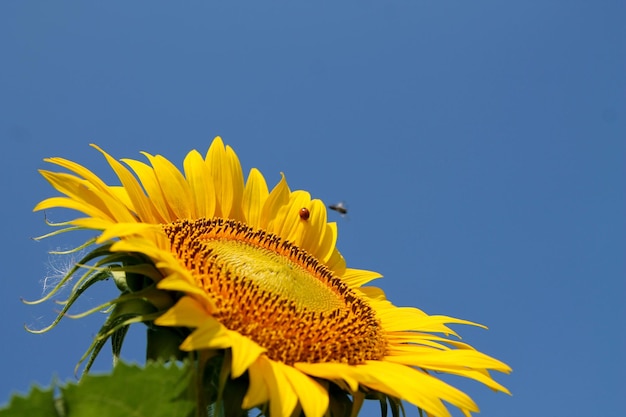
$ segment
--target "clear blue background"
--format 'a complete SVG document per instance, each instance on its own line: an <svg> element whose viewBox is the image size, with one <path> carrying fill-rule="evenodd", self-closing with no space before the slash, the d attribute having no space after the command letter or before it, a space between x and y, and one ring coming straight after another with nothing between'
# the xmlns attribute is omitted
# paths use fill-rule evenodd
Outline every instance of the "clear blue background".
<svg viewBox="0 0 626 417"><path fill-rule="evenodd" d="M117 157L140 157L139 151L162 154L179 164L189 149L205 151L216 134L236 149L245 170L258 166L273 185L284 171L292 189L305 189L328 203L347 201L349 217L331 216L339 222L339 247L350 266L379 271L386 276L379 283L396 305L415 305L432 314L446 314L485 323L491 330L458 328L466 341L512 365L514 374L495 376L513 391L513 396L493 393L480 385L452 380L476 398L484 416L625 416L625 306L626 8L623 1L394 1L288 1L91 2L5 1L0 4L0 94L2 261L0 300L2 346L0 404L15 391L25 392L33 381L47 386L54 376L62 380L72 378L73 368L104 317L64 322L46 335L28 335L21 326L43 327L54 318L55 305L24 306L19 297L34 299L69 261L46 254L49 250L69 248L83 239L67 236L36 243L30 238L48 232L42 213L30 212L37 201L55 194L35 170L45 167L43 157L63 156L85 164L111 182L114 178L98 153L87 145L95 142ZM124 355L128 360L143 360L142 328L132 331ZM80 307L94 306L110 294L88 293ZM110 368L108 348L94 368L104 371ZM69 218L69 213L49 213L55 222ZM375 405L363 415L377 415Z"/></svg>

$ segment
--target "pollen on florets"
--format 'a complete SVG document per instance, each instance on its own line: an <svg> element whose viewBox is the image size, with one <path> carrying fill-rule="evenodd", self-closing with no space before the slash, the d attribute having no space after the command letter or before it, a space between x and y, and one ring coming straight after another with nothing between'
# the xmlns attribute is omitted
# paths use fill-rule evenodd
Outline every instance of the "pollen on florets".
<svg viewBox="0 0 626 417"><path fill-rule="evenodd" d="M226 327L247 336L266 349L268 357L289 364L297 362L334 362L356 364L369 360L379 360L384 356L386 345L379 321L373 309L338 277L311 255L277 236L232 220L214 219L182 220L164 226L165 233L170 239L172 252L192 273L198 285L212 298L217 309L213 315Z"/></svg>

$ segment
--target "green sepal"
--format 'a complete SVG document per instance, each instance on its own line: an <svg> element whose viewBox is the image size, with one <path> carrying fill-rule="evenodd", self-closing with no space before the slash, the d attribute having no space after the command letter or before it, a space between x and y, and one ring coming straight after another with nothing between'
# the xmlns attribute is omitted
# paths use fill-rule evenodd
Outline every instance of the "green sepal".
<svg viewBox="0 0 626 417"><path fill-rule="evenodd" d="M30 305L39 304L51 298L62 288L68 283L80 268L87 268L88 272L80 279L75 284L71 292L74 292L82 285L85 280L87 280L94 267L86 266L89 262L95 259L106 256L111 254L110 250L111 244L106 244L108 245L99 246L85 255L79 262L75 263L72 267L51 291L43 297L34 301L21 300L26 304Z"/></svg>
<svg viewBox="0 0 626 417"><path fill-rule="evenodd" d="M111 337L111 343L112 349L113 361L114 367L119 361L123 342L130 326L126 325L128 326L123 326L114 331Z"/></svg>
<svg viewBox="0 0 626 417"><path fill-rule="evenodd" d="M159 281L162 277L161 273L155 268L154 264L149 261L143 260L139 254L120 252L119 255L121 256L117 261L121 262L122 266L111 268L112 276L117 287L123 293L140 291L150 286Z"/></svg>
<svg viewBox="0 0 626 417"><path fill-rule="evenodd" d="M171 306L174 302L167 292L159 290L154 285L134 293L125 294L109 302L113 308L100 330L85 353L80 359L76 367L76 371L85 360L87 360L83 373L88 372L107 340L112 337L112 344L113 361L115 365L119 357L126 333L130 324L142 322L150 326L152 322L161 315L163 311ZM170 359L162 356L157 356L153 359Z"/></svg>
<svg viewBox="0 0 626 417"><path fill-rule="evenodd" d="M147 339L146 360L181 360L188 354L179 349L180 345L186 337L188 332L184 332L183 329L166 327L162 327L154 325L150 325L147 329Z"/></svg>
<svg viewBox="0 0 626 417"><path fill-rule="evenodd" d="M66 316L68 311L74 303L89 287L98 282L108 279L110 275L108 271L101 271L91 275L81 286L74 290L72 292L69 299L63 302L63 307L57 316L49 326L39 330L30 329L26 326L26 330L31 333L38 334L46 332L56 326L64 316Z"/></svg>
<svg viewBox="0 0 626 417"><path fill-rule="evenodd" d="M243 417L248 416L248 410L242 410L241 405L249 387L249 382L246 373L240 377L235 379L228 379L225 385L222 402L223 410L223 416Z"/></svg>
<svg viewBox="0 0 626 417"><path fill-rule="evenodd" d="M332 417L351 417L353 410L353 403L349 395L344 391L340 389L334 384L331 383L329 386L329 412Z"/></svg>

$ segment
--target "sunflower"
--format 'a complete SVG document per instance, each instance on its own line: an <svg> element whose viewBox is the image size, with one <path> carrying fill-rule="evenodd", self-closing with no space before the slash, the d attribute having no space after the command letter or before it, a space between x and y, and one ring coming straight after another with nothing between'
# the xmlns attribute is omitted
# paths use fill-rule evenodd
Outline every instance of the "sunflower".
<svg viewBox="0 0 626 417"><path fill-rule="evenodd" d="M88 169L64 158L45 159L69 172L39 171L62 196L45 199L34 210L65 208L80 211L86 215L61 224L56 233L83 229L97 231L97 237L82 246L93 248L68 276L92 262L87 273L76 282L66 308L90 285L112 276L122 295L95 310L110 306L112 313L89 350L96 355L105 340L112 336L115 354L130 323L144 322L155 332L170 332L171 338L155 338L149 348L157 357L173 350L164 340L175 340L174 351L192 352L200 364L215 364L215 357L220 358L218 394L210 394L206 404L225 399L231 381L243 381L239 407L243 410L257 408L273 417L341 415L342 399L347 399L354 416L365 399L373 398L392 405L395 415L404 400L433 416L450 416L444 401L469 415L479 409L469 396L435 376L444 373L471 378L497 391L509 392L489 375L489 371L511 372L508 366L460 341L448 324L478 324L445 316L427 314L417 308L393 306L381 289L367 284L381 275L375 272L349 268L337 248L337 225L327 221L326 205L303 190L291 191L284 176L270 191L262 174L253 167L245 181L240 163L234 151L217 136L204 157L194 149L185 156L182 172L163 156L143 153L150 164L131 159L116 160L96 145L119 179L121 185L108 185Z"/></svg>

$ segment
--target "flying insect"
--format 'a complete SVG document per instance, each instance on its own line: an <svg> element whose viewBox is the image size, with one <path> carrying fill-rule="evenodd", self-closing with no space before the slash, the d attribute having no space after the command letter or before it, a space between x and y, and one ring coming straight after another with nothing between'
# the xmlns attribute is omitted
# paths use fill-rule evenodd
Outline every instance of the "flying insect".
<svg viewBox="0 0 626 417"><path fill-rule="evenodd" d="M345 216L346 215L348 211L347 208L343 202L338 202L338 203L331 205L328 206L330 209L335 211L339 213L343 216Z"/></svg>

